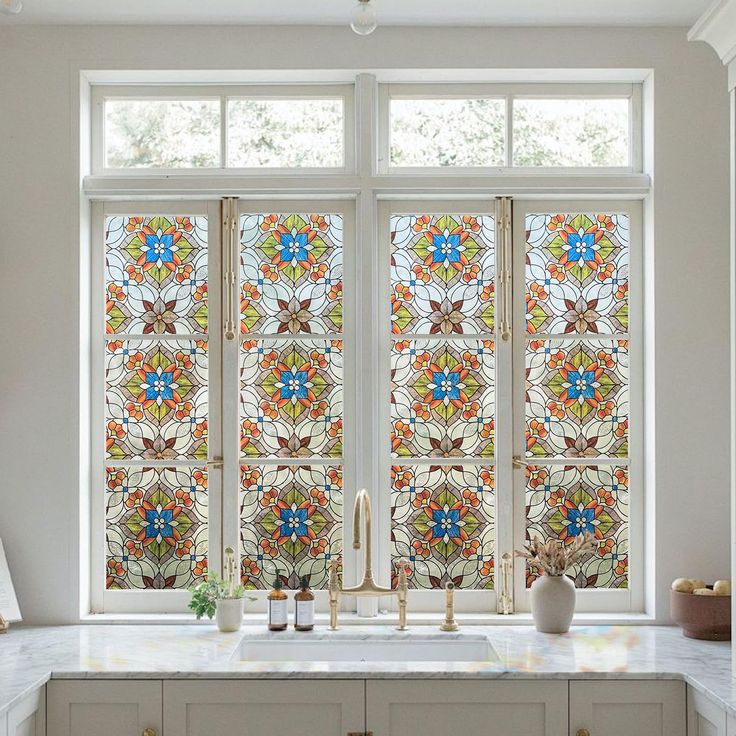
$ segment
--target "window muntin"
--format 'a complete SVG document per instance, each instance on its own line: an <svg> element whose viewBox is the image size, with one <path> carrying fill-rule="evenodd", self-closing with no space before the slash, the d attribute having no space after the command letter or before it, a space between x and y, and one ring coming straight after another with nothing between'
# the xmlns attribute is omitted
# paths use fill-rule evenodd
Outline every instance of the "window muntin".
<svg viewBox="0 0 736 736"><path fill-rule="evenodd" d="M121 99L105 99L104 106L104 164L107 169L167 169L212 168L221 166L220 123L221 112L219 100L169 99Z"/></svg>
<svg viewBox="0 0 736 736"><path fill-rule="evenodd" d="M227 132L228 168L338 168L345 166L345 123L344 100L312 98L308 99L237 99L229 98L227 103L228 115Z"/></svg>
<svg viewBox="0 0 736 736"><path fill-rule="evenodd" d="M399 99L393 97L390 101L389 119L390 131L390 165L396 167L503 167L506 160L506 145L505 128L506 106L504 99L484 98L459 99L455 98Z"/></svg>
<svg viewBox="0 0 736 736"><path fill-rule="evenodd" d="M631 112L629 99L579 99L545 98L536 99L514 98L513 103L513 166L526 167L628 167L630 163Z"/></svg>

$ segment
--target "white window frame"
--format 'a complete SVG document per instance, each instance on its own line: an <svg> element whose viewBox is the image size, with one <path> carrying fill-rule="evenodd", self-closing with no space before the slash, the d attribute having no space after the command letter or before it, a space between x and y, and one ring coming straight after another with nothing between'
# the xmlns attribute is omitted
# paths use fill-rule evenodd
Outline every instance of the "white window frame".
<svg viewBox="0 0 736 736"><path fill-rule="evenodd" d="M92 87L92 173L96 175L111 174L126 176L140 176L153 177L168 174L179 174L191 176L235 174L256 176L267 174L295 177L324 174L343 175L353 173L355 169L354 108L353 85L285 85L247 85L217 86L210 85L154 86L138 85L96 86ZM342 101L344 154L343 166L336 167L232 167L227 165L228 151L228 103L229 99L236 100L245 99L278 100L334 99ZM181 167L169 168L118 168L105 166L105 102L109 99L132 100L214 100L220 103L219 141L220 145L220 166L188 168Z"/></svg>
<svg viewBox="0 0 736 736"><path fill-rule="evenodd" d="M378 167L379 173L399 176L430 175L445 177L500 174L505 176L530 174L562 176L584 172L594 175L633 173L642 172L642 92L639 83L584 83L426 84L384 84L379 87L379 146ZM629 99L629 162L627 166L575 167L541 166L537 167L513 165L513 109L514 99ZM487 98L506 100L505 135L505 165L496 167L438 167L392 166L390 160L390 104L392 99L483 99Z"/></svg>
<svg viewBox="0 0 736 736"><path fill-rule="evenodd" d="M345 366L344 551L345 584L355 582L363 564L350 548L352 499L357 488L374 489L374 566L380 583L388 580L390 517L387 468L386 435L388 403L374 399L387 393L389 331L382 329L388 318L388 240L381 224L392 206L404 210L450 203L492 213L498 196L510 196L516 201L584 198L587 208L603 206L608 198L633 202L641 213L641 200L649 194L649 177L641 173L641 84L614 85L616 89L632 88L632 156L639 161L628 168L550 169L413 169L387 167L387 100L391 90L425 96L430 86L438 96L466 97L470 86L487 97L489 88L506 95L549 92L568 98L574 88L585 92L581 96L611 97L611 83L440 85L412 84L382 85L374 75L359 74L354 86L336 85L115 86L93 87L91 110L93 168L83 181L85 195L93 202L92 243L92 336L104 335L104 252L99 239L105 212L192 214L195 200L218 220L222 196L240 196L240 211L345 207L345 320L359 327L351 338L347 325L343 335L347 362L352 352L352 368ZM159 97L163 88L180 100L186 92L200 99L212 96L250 96L254 89L266 95L330 97L324 90L340 90L345 98L346 170L326 169L203 169L197 170L101 169L102 98L120 93ZM99 498L104 479L104 395L103 357L93 348L91 362L93 380L90 430L92 461L91 512L92 516L91 611L113 613L184 612L189 595L183 591L104 591L104 500ZM626 602L616 591L579 591L580 611L604 611L615 615L642 612L644 595L643 522L643 330L639 323L639 357L631 356L632 395L632 452L638 453L636 477L630 480L641 492L637 501L631 493L631 579ZM509 512L514 503L508 490L499 492L499 478L510 472L510 428L505 451L503 433L496 436L497 558L524 539L500 514ZM239 549L239 519L225 514L225 501L217 490L219 509L213 511L210 485L210 519L222 518L222 538L211 537L210 569L218 570L224 545ZM218 276L221 232L210 224L210 250L217 241L210 263L210 351L212 355L219 316ZM495 612L495 591L462 591L458 598L459 609L469 612ZM410 591L410 610L430 612L442 609L442 591ZM233 443L233 414L225 408L220 446L210 445L210 459ZM356 612L373 616L381 608L392 609L393 598L380 600L359 599ZM228 382L237 374L237 359L224 346L222 371ZM642 286L640 213L636 256L632 237L632 268ZM519 588L518 577L523 565L515 563L517 611L526 610L525 592ZM238 461L227 457L224 482L238 476ZM515 291L523 295L523 265L514 267ZM641 317L643 306L641 295L632 294L632 312ZM511 364L512 355L498 350L495 365ZM355 611L356 601L344 597L342 610ZM318 591L318 608L326 610L326 595ZM264 611L263 594L251 610ZM351 221L354 232L350 241L347 229ZM635 558L633 538L639 539Z"/></svg>

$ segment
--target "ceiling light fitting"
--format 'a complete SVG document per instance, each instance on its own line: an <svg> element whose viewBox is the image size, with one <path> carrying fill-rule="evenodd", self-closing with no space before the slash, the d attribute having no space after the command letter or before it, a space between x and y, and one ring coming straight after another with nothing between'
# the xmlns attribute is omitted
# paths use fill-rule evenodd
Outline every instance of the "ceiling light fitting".
<svg viewBox="0 0 736 736"><path fill-rule="evenodd" d="M370 4L370 0L359 0L353 11L351 18L350 27L356 34L364 36L371 34L377 28L377 22L375 10Z"/></svg>

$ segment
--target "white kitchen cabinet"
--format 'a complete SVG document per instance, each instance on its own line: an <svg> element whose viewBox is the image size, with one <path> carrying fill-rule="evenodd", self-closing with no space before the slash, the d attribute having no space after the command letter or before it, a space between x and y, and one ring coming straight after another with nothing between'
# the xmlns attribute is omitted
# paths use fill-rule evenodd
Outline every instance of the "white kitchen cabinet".
<svg viewBox="0 0 736 736"><path fill-rule="evenodd" d="M687 732L688 736L727 736L727 721L725 709L717 705L692 687L687 686L687 719L688 727Z"/></svg>
<svg viewBox="0 0 736 736"><path fill-rule="evenodd" d="M7 736L7 713L2 713L0 716L0 736Z"/></svg>
<svg viewBox="0 0 736 736"><path fill-rule="evenodd" d="M164 686L164 733L168 736L262 736L267 733L282 736L303 736L311 734L322 736L345 736L350 732L361 733L365 730L365 685L363 680L264 680L215 680L165 681Z"/></svg>
<svg viewBox="0 0 736 736"><path fill-rule="evenodd" d="M162 684L160 680L51 680L48 684L48 736L141 736L145 729L150 729L160 736L162 732Z"/></svg>
<svg viewBox="0 0 736 736"><path fill-rule="evenodd" d="M10 709L7 715L7 736L46 736L46 696L45 687L41 687Z"/></svg>
<svg viewBox="0 0 736 736"><path fill-rule="evenodd" d="M366 729L378 736L446 736L450 734L470 736L565 736L568 722L567 702L568 689L566 680L547 681L459 680L429 679L425 680L369 680L366 684Z"/></svg>
<svg viewBox="0 0 736 736"><path fill-rule="evenodd" d="M579 680L570 682L570 736L581 736L587 732L596 736L686 736L686 688L684 682L661 680L610 680Z"/></svg>

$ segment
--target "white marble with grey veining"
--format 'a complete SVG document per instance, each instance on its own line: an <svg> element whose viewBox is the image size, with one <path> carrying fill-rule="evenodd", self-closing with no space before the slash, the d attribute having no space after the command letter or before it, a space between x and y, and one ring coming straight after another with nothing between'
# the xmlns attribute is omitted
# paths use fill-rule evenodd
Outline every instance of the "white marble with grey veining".
<svg viewBox="0 0 736 736"><path fill-rule="evenodd" d="M390 632L398 638L437 636L452 638L455 634L441 634L435 626L417 626L402 634L382 626L351 626L334 633L319 628L311 634L289 632L269 633L264 627L248 626L238 633L220 634L213 625L83 625L56 627L15 627L0 639L0 714L50 678L172 679L353 678L573 678L683 679L736 715L736 681L731 674L731 644L684 639L678 628L647 626L578 626L562 636L539 634L531 626L464 626L460 634L486 635L500 658L492 662L246 662L233 658L242 638L311 636L317 638L354 637L384 637Z"/></svg>

